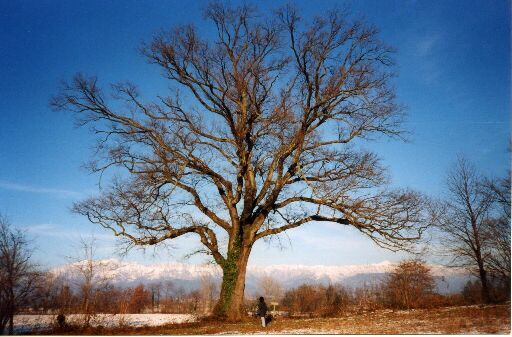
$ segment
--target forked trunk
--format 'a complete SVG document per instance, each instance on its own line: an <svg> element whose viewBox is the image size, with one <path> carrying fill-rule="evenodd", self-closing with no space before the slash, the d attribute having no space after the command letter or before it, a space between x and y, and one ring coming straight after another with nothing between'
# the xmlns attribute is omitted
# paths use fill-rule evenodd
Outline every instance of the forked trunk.
<svg viewBox="0 0 512 337"><path fill-rule="evenodd" d="M214 313L218 316L222 317L230 321L237 321L243 318L244 314L244 301L245 279L248 260L251 248L248 246L239 245L242 247L232 249L229 253L225 263L221 265L223 272L223 277L220 294L220 298L214 309Z"/></svg>

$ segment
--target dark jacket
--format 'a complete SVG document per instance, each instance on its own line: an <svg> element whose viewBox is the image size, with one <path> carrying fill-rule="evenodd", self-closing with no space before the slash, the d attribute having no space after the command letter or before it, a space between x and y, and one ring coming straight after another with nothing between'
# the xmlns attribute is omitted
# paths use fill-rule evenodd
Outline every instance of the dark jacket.
<svg viewBox="0 0 512 337"><path fill-rule="evenodd" d="M266 304L263 300L263 302L259 301L257 307L257 315L260 317L265 317L268 309Z"/></svg>

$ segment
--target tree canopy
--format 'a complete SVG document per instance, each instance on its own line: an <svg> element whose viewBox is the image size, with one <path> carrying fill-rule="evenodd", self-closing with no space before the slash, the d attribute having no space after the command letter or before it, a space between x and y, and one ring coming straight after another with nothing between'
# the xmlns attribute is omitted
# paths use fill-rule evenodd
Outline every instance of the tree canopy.
<svg viewBox="0 0 512 337"><path fill-rule="evenodd" d="M360 149L358 141L383 136L400 137L403 111L397 103L390 81L393 75L392 49L379 40L376 28L352 17L347 11L332 11L321 17L305 19L290 5L271 15L260 16L252 6L229 7L215 2L206 8L205 16L212 24L216 33L213 39L202 38L193 25L185 25L157 35L140 49L147 60L161 68L170 85L170 93L159 95L157 101L146 102L134 84L125 82L112 85L109 93L103 89L96 78L78 74L52 101L53 108L77 112L81 125L90 124L101 138L92 171L101 172L110 168L121 169L128 173L124 179L114 179L110 187L100 195L76 204L74 210L134 245L153 245L191 233L196 234L208 253L223 268L225 280L244 278L247 261L253 242L311 222L330 222L355 228L381 246L391 249L403 249L409 241L418 238L423 230L422 197L414 191L390 189L386 173L376 154Z"/></svg>

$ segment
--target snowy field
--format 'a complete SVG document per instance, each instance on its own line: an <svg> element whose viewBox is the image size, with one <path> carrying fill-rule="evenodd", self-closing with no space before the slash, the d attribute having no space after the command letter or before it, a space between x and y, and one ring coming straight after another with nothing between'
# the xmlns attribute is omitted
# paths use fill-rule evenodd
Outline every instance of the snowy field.
<svg viewBox="0 0 512 337"><path fill-rule="evenodd" d="M296 318L277 316L266 328L262 328L259 318L249 318L236 323L205 320L193 315L181 314L152 314L96 315L91 322L92 326L108 328L113 330L95 329L89 330L91 334L125 335L132 328L142 328L134 332L147 335L216 335L277 334L281 335L320 334L457 334L510 334L510 302L504 304L492 305L479 305L446 307L427 309L395 310L385 309L361 311L348 311L337 317ZM37 333L38 331L52 326L56 319L55 315L20 315L15 317L16 333L30 332ZM69 323L79 323L83 316L77 315L70 315L65 319ZM198 324L177 324L175 323L196 322Z"/></svg>
<svg viewBox="0 0 512 337"><path fill-rule="evenodd" d="M97 314L91 318L91 326L98 326L110 327L125 326L139 327L148 326L158 326L167 324L171 324L193 322L197 320L196 315L186 314L101 314ZM21 333L33 331L43 330L55 324L56 320L56 315L16 315L14 319L15 333ZM84 315L66 315L66 322L69 324L78 324L84 320Z"/></svg>

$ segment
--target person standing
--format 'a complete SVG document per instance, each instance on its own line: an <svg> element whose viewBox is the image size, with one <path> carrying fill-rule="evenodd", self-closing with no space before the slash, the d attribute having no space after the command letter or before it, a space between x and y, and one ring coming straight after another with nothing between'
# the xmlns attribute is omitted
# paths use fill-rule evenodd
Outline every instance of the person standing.
<svg viewBox="0 0 512 337"><path fill-rule="evenodd" d="M266 320L266 314L268 309L263 297L260 297L259 300L257 307L257 315L261 318L262 326L262 327L266 327L266 323L265 318Z"/></svg>

